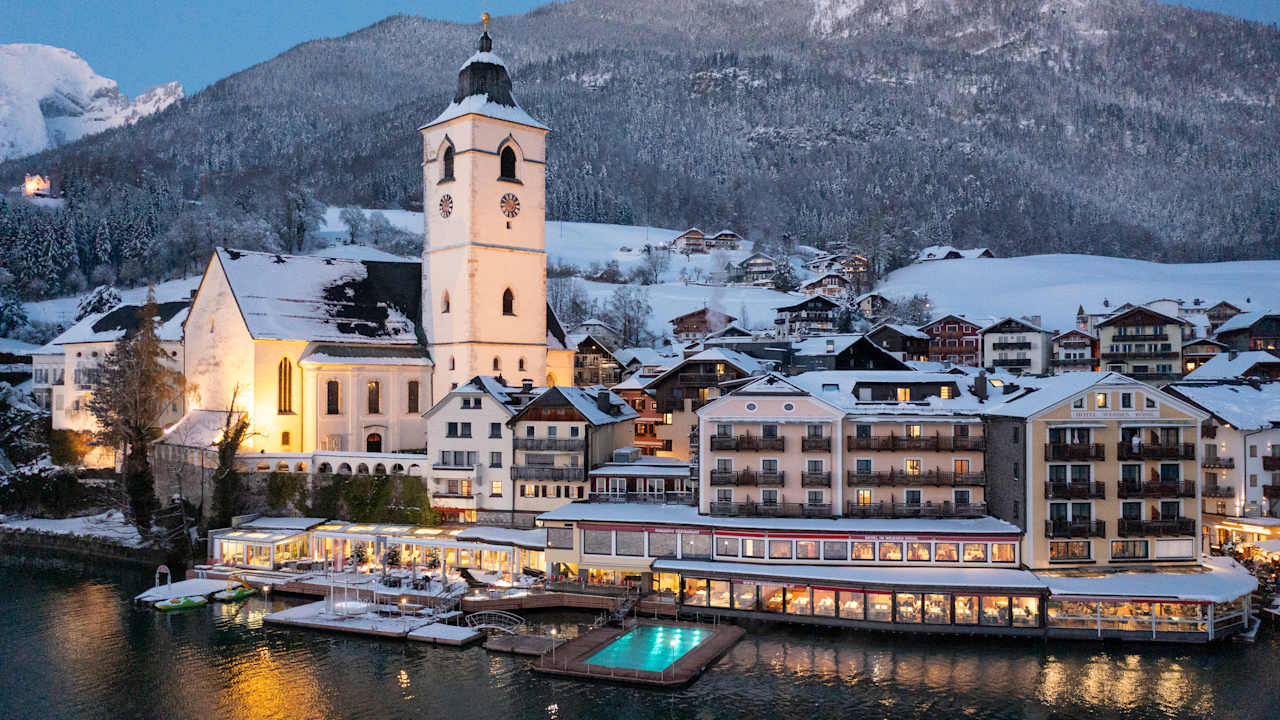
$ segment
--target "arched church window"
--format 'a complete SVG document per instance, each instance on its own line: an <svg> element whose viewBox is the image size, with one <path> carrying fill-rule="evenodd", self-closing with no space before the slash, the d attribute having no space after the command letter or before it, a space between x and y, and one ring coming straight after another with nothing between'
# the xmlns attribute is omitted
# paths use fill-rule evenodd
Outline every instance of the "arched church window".
<svg viewBox="0 0 1280 720"><path fill-rule="evenodd" d="M454 357L450 357L448 366L450 370L454 370L456 366L455 359Z"/></svg>
<svg viewBox="0 0 1280 720"><path fill-rule="evenodd" d="M283 357L278 366L278 396L277 400L278 412L282 414L292 412L292 367L288 357Z"/></svg>
<svg viewBox="0 0 1280 720"><path fill-rule="evenodd" d="M502 311L504 315L510 316L514 315L514 292L508 287L504 292L502 298Z"/></svg>
<svg viewBox="0 0 1280 720"><path fill-rule="evenodd" d="M496 356L493 358L492 367L493 371L498 372L501 368L500 358Z"/></svg>
<svg viewBox="0 0 1280 720"><path fill-rule="evenodd" d="M518 361L518 370L522 372L526 370L526 361L522 356Z"/></svg>
<svg viewBox="0 0 1280 720"><path fill-rule="evenodd" d="M513 149L509 146L502 148L500 156L500 179L512 180L516 180L516 155Z"/></svg>
<svg viewBox="0 0 1280 720"><path fill-rule="evenodd" d="M442 174L441 181L449 181L454 180L454 167L455 151L451 143L445 149L443 154L442 169Z"/></svg>
<svg viewBox="0 0 1280 720"><path fill-rule="evenodd" d="M441 313L450 313L450 300L448 291L445 291L442 296L441 303Z"/></svg>

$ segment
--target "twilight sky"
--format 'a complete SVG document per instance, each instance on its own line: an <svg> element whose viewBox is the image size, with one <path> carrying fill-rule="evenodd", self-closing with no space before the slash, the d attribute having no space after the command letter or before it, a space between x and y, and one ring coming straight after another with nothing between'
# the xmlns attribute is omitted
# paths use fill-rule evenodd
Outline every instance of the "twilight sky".
<svg viewBox="0 0 1280 720"><path fill-rule="evenodd" d="M202 3L167 0L4 0L4 21L0 26L0 43L42 43L70 49L85 59L98 74L117 80L122 91L131 97L153 86L172 80L180 81L189 95L225 76L271 58L296 44L319 37L344 35L395 13L425 15L451 21L476 22L486 0L443 0L411 2L400 0L311 0L307 2L275 0L220 0ZM1274 24L1280 22L1280 0L1178 0L1180 4ZM487 0L488 10L495 15L525 12L550 0Z"/></svg>

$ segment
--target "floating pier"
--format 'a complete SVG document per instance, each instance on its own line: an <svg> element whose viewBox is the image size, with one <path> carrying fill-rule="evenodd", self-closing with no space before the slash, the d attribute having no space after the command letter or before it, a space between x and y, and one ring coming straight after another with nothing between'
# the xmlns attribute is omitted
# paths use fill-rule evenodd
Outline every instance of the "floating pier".
<svg viewBox="0 0 1280 720"><path fill-rule="evenodd" d="M464 626L450 625L438 622L419 627L407 633L407 638L411 640L458 647L464 646L477 641L483 637L484 633Z"/></svg>

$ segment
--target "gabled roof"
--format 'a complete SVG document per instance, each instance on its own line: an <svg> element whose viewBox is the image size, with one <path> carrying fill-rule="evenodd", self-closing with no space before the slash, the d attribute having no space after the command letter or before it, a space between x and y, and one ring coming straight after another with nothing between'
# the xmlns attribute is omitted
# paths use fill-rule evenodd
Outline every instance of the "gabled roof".
<svg viewBox="0 0 1280 720"><path fill-rule="evenodd" d="M1166 319L1171 323L1175 323L1181 325L1185 325L1189 324L1186 320L1163 313L1144 305L1140 306L1136 306L1124 307L1096 324L1099 327L1108 326L1117 320L1128 315L1139 312L1146 312Z"/></svg>
<svg viewBox="0 0 1280 720"><path fill-rule="evenodd" d="M1259 311L1243 312L1232 317L1219 326L1216 332L1220 334L1226 332L1247 329L1266 317L1271 316L1280 316L1280 313L1273 312L1270 308Z"/></svg>
<svg viewBox="0 0 1280 720"><path fill-rule="evenodd" d="M1068 372L1053 376L1018 378L1019 385L1025 383L1022 391L1011 396L995 396L984 413L990 415L1021 418L1029 418L1039 413L1058 406L1074 397L1095 387L1110 386L1138 386L1149 395L1161 395L1164 401L1179 406L1192 415L1201 415L1202 411L1153 387L1111 371ZM1001 397L1010 397L1003 402L999 402Z"/></svg>
<svg viewBox="0 0 1280 720"><path fill-rule="evenodd" d="M1200 337L1187 340L1182 343L1182 348L1186 348L1193 345L1202 344L1213 345L1225 350L1229 349L1230 346L1214 339L1205 337Z"/></svg>
<svg viewBox="0 0 1280 720"><path fill-rule="evenodd" d="M1280 358L1266 351L1246 351L1237 353L1229 352L1217 354L1185 376L1184 380L1207 380L1234 379L1246 377L1246 373L1256 366L1261 365L1270 368L1280 368Z"/></svg>
<svg viewBox="0 0 1280 720"><path fill-rule="evenodd" d="M1252 430L1271 427L1280 422L1280 382L1273 381L1264 383L1224 382L1201 384L1177 383L1165 388L1170 392L1186 399L1237 429Z"/></svg>
<svg viewBox="0 0 1280 720"><path fill-rule="evenodd" d="M909 325L881 322L874 326L866 335L873 335L882 330L890 330L905 336L918 339L928 340L929 336L918 329Z"/></svg>
<svg viewBox="0 0 1280 720"><path fill-rule="evenodd" d="M797 311L808 305L816 303L829 305L829 309L839 308L840 304L834 300L824 295L811 295L804 298L804 299L794 304L787 306L774 308L775 312Z"/></svg>
<svg viewBox="0 0 1280 720"><path fill-rule="evenodd" d="M381 262L278 254L217 248L213 260L223 270L250 335L257 339L404 345L420 343L417 323L421 316L421 264L416 262Z"/></svg>
<svg viewBox="0 0 1280 720"><path fill-rule="evenodd" d="M712 237L734 236L740 238L739 234L731 230L727 229L723 229L716 232Z"/></svg>
<svg viewBox="0 0 1280 720"><path fill-rule="evenodd" d="M131 334L139 328L139 314L144 306L133 304L121 304L106 312L90 314L73 325L51 341L49 345L61 345L98 342L112 342ZM189 300L156 303L157 320L156 333L159 340L180 341L183 337L182 329L190 307Z"/></svg>
<svg viewBox="0 0 1280 720"><path fill-rule="evenodd" d="M1050 332L1023 319L1007 316L980 329L979 332L984 333L991 331L997 326L1007 322L1012 322L1022 326L1033 332L1047 333Z"/></svg>
<svg viewBox="0 0 1280 720"><path fill-rule="evenodd" d="M509 386L499 377L489 376L476 376L453 389L422 416L427 419L438 411L448 406L447 400L456 395L487 395L506 410L509 415L514 413L526 403L522 398L532 395L536 397L546 391L547 387L533 387L527 395L522 388Z"/></svg>
<svg viewBox="0 0 1280 720"><path fill-rule="evenodd" d="M680 234L677 238L694 237L705 237L705 233L697 227L691 227Z"/></svg>
<svg viewBox="0 0 1280 720"><path fill-rule="evenodd" d="M601 426L634 419L639 415L624 399L602 386L577 387L573 386L554 386L547 389L521 408L506 422L515 424L530 408L541 407L549 404L558 405L561 401L571 406L589 423L596 426ZM607 395L610 409L608 413L597 406L597 396L602 393Z"/></svg>
<svg viewBox="0 0 1280 720"><path fill-rule="evenodd" d="M614 352L614 356L622 365L627 366L637 359L642 365L651 364L659 364L665 361L669 360L674 362L677 358L673 356L665 356L655 348L641 347L620 348Z"/></svg>
<svg viewBox="0 0 1280 720"><path fill-rule="evenodd" d="M547 344L548 350L568 350L573 349L569 346L565 332L562 327L554 310L548 301L546 305Z"/></svg>
<svg viewBox="0 0 1280 720"><path fill-rule="evenodd" d="M844 351L865 336L861 334L835 334L809 337L791 342L796 355L803 357L812 356L835 355Z"/></svg>
<svg viewBox="0 0 1280 720"><path fill-rule="evenodd" d="M824 280L828 278L836 278L845 284L849 284L852 282L842 274L833 272L828 272L802 285L802 287L807 288L815 286L819 284Z"/></svg>
<svg viewBox="0 0 1280 720"><path fill-rule="evenodd" d="M1097 340L1096 336L1078 328L1072 328L1054 336L1051 340L1054 341L1061 339L1073 334L1079 335L1090 340Z"/></svg>
<svg viewBox="0 0 1280 720"><path fill-rule="evenodd" d="M605 328L607 330L616 334L618 330L608 323L596 317L592 317L582 321L579 325L579 327L585 327L595 325Z"/></svg>
<svg viewBox="0 0 1280 720"><path fill-rule="evenodd" d="M721 329L709 334L706 339L710 339L724 337L753 337L753 334L748 330L742 327L733 321Z"/></svg>
<svg viewBox="0 0 1280 720"><path fill-rule="evenodd" d="M759 258L776 263L776 261L772 257L760 252L754 252L738 263L738 267L743 267L750 261L754 259Z"/></svg>
<svg viewBox="0 0 1280 720"><path fill-rule="evenodd" d="M755 358L734 350L717 346L699 352L666 369L662 374L654 378L654 382L665 378L678 371L686 365L696 362L723 362L733 366L740 372L747 375L755 375L764 371L764 365Z"/></svg>
<svg viewBox="0 0 1280 720"><path fill-rule="evenodd" d="M965 323L977 327L981 327L979 323L960 315L952 314L946 314L937 319L920 326L919 329L923 331L925 329L944 322L950 321L958 323Z"/></svg>
<svg viewBox="0 0 1280 720"><path fill-rule="evenodd" d="M738 318L716 310L711 309L707 307L703 308L677 316L668 321L671 324L676 324L680 321L700 315L705 315L708 317L718 317L726 323L737 321Z"/></svg>
<svg viewBox="0 0 1280 720"><path fill-rule="evenodd" d="M569 339L568 346L576 352L585 352L582 348L584 344L593 344L599 348L603 353L616 361L617 359L612 353L606 344L589 334L577 334L568 336Z"/></svg>

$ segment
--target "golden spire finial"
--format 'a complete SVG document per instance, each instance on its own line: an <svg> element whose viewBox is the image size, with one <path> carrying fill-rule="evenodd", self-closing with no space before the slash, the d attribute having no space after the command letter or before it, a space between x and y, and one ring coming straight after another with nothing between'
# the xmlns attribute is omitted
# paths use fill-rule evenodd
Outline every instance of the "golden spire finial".
<svg viewBox="0 0 1280 720"><path fill-rule="evenodd" d="M481 20L484 27L484 31L487 32L487 28L491 18L490 14L486 11L482 13Z"/></svg>

